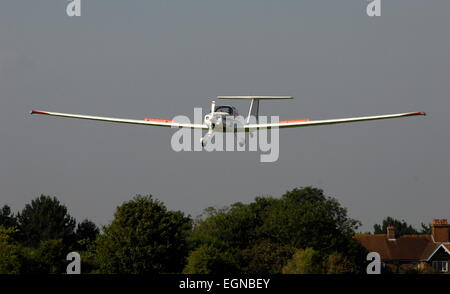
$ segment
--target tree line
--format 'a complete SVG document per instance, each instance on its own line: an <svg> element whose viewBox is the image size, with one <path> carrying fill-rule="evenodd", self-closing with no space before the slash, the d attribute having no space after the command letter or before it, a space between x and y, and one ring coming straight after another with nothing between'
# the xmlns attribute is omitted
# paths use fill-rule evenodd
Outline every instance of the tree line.
<svg viewBox="0 0 450 294"><path fill-rule="evenodd" d="M253 202L246 204L238 202L224 208L207 207L201 215L194 219L180 211L171 211L160 201L149 195L137 195L116 208L112 222L99 229L91 220L84 220L78 223L69 213L67 207L54 197L43 195L33 200L15 215L7 204L0 209L0 273L22 274L37 273L65 273L68 262L65 258L69 252L76 251L81 255L81 273L104 274L146 274L169 273L204 274L222 274L365 273L367 252L353 236L361 223L351 218L335 198L325 196L322 190L312 187L292 189L280 197L256 197ZM375 225L374 230L385 230L386 224L394 224L398 233L407 233L414 229L403 221L386 218L381 225Z"/></svg>

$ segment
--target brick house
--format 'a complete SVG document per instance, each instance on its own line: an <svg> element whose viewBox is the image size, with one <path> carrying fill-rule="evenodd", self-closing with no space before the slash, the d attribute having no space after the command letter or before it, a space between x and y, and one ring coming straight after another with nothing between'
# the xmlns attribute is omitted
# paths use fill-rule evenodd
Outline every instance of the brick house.
<svg viewBox="0 0 450 294"><path fill-rule="evenodd" d="M413 235L403 235L397 238L395 236L394 226L388 226L386 234L366 234L356 235L355 238L370 252L376 252L380 254L382 265L388 267L395 272L415 269L420 271L437 272L445 273L449 271L450 250L449 235L449 230L450 224L447 223L447 219L435 219L431 225L432 234L428 235L427 234Z"/></svg>

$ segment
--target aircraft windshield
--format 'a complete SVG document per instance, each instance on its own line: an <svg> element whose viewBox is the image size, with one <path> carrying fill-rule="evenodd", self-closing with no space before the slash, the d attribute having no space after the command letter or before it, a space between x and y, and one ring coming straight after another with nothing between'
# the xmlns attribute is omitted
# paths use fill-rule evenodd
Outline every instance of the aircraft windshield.
<svg viewBox="0 0 450 294"><path fill-rule="evenodd" d="M237 111L234 107L230 106L218 106L217 108L216 106L215 112L222 112L226 113L230 115L237 115Z"/></svg>

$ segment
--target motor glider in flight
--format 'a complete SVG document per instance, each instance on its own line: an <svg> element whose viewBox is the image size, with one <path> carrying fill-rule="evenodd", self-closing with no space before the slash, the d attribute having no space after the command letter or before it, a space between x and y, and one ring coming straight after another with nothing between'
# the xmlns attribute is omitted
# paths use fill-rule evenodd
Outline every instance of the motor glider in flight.
<svg viewBox="0 0 450 294"><path fill-rule="evenodd" d="M420 115L426 115L425 112L413 112L393 114L358 117L321 120L300 119L294 120L281 120L275 123L259 123L259 102L262 100L271 100L292 99L292 96L218 96L217 99L224 99L247 100L251 101L247 117L243 120L238 117L238 113L236 107L225 105L217 106L214 100L211 104L211 112L205 115L202 124L181 123L168 119L146 118L142 120L107 117L63 113L36 110L32 110L30 114L35 114L92 120L120 123L154 126L178 128L186 128L207 130L207 134L201 138L201 143L204 148L212 136L214 132L253 132L260 129L304 127L310 126L336 124L396 118L402 118Z"/></svg>

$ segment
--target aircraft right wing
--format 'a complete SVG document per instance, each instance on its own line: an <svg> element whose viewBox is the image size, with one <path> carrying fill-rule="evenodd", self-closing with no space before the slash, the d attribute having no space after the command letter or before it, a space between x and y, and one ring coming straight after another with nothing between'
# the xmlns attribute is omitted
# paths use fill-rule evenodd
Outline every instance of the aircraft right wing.
<svg viewBox="0 0 450 294"><path fill-rule="evenodd" d="M397 118L408 117L420 115L426 115L426 112L411 112L409 113L404 113L383 115L371 116L360 117L348 118L335 119L323 120L312 120L306 119L281 121L277 123L251 124L245 125L245 128L249 130L253 130L265 128L280 128L303 127L321 125L337 124L354 122L386 119Z"/></svg>

